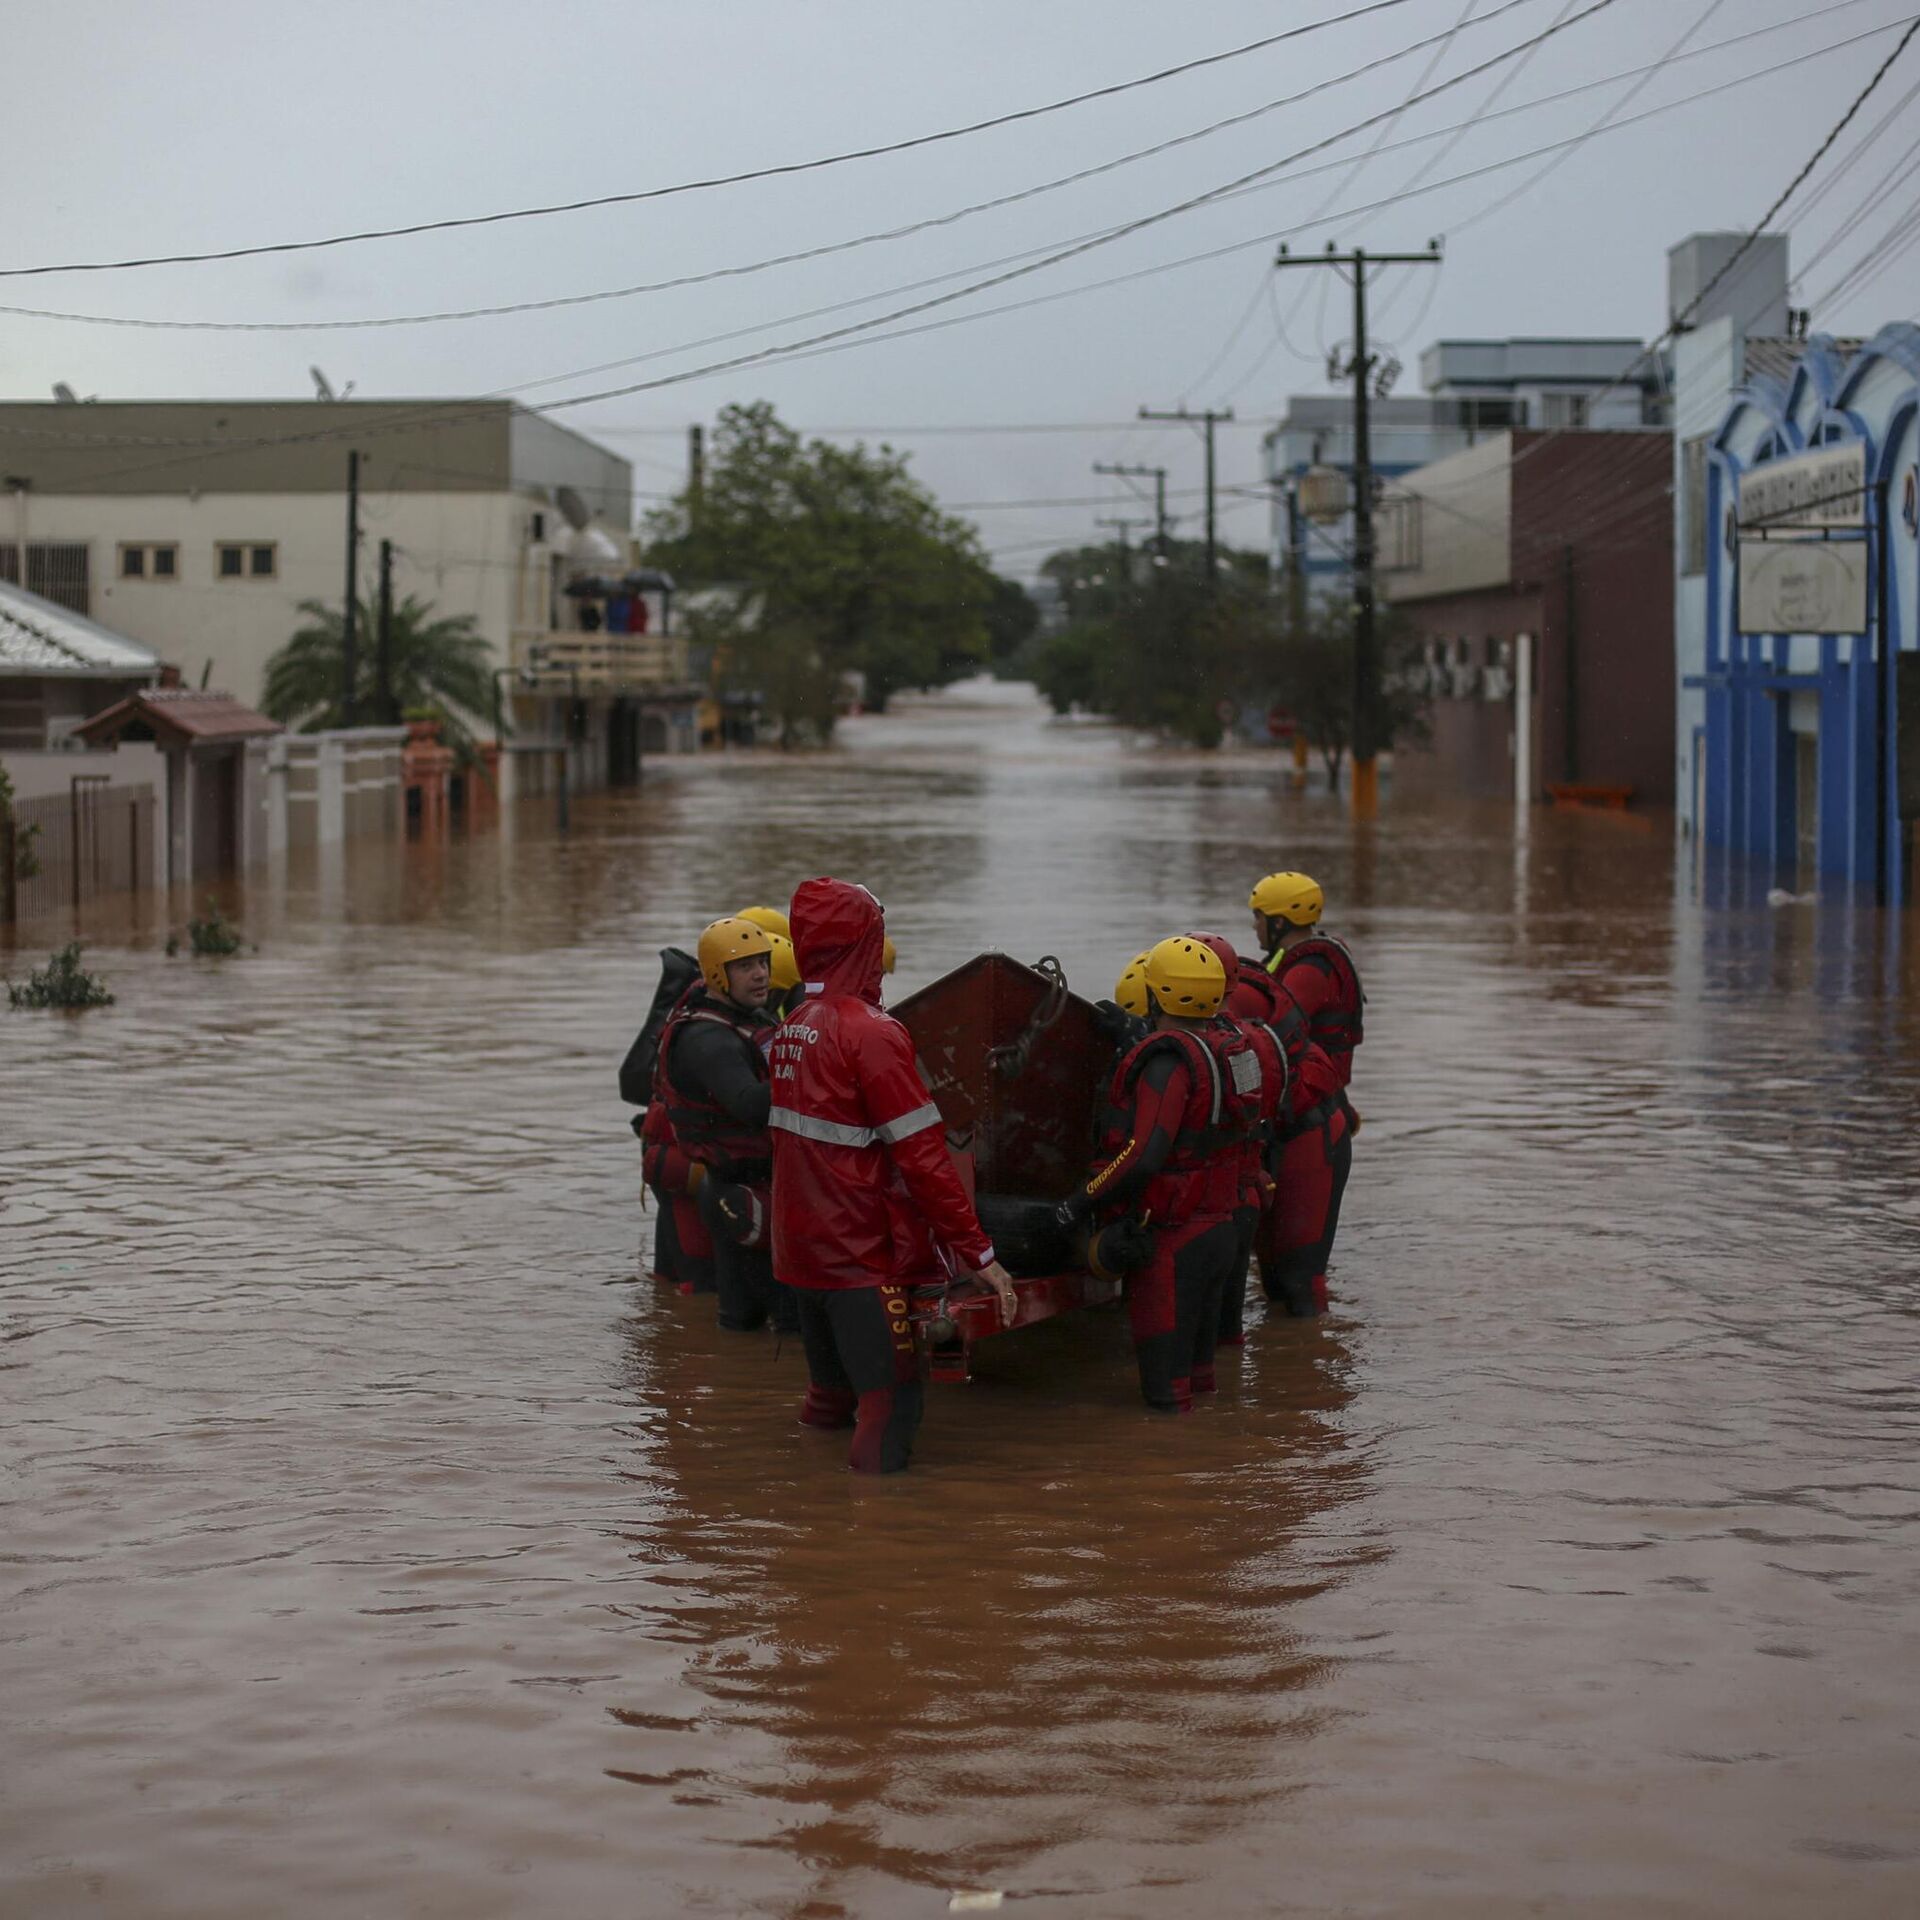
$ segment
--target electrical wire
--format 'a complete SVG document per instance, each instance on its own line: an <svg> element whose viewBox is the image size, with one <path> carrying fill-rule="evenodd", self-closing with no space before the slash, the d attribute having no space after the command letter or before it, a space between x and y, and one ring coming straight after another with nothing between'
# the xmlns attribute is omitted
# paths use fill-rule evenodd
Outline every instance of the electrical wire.
<svg viewBox="0 0 1920 1920"><path fill-rule="evenodd" d="M131 329L202 332L316 333L420 326L569 308L677 290L807 262L955 224L974 215L1007 207L1092 179L1293 106L1378 71L1447 36L1434 35L1256 107L1077 171L936 215L838 241L716 269L586 293L422 313L309 321L221 321L103 315L16 305L0 305L0 314ZM1486 22L1532 0L1506 0ZM1843 5L1863 4L1863 0L1840 0Z"/></svg>
<svg viewBox="0 0 1920 1920"><path fill-rule="evenodd" d="M1103 289L1269 243L1272 236L1265 234L1251 240L1233 243L1076 287L1063 289L963 315L952 316L876 336L883 339L900 339ZM205 440L171 440L155 436L81 435L77 439L119 445L143 444L204 450L215 446L230 452L256 447L352 437L364 439L383 432L407 430L447 417L444 403L424 405L419 413L378 425L360 423L292 435L273 436L252 441L217 443ZM1620 132L1639 123L1788 70L1803 67L1807 60L1847 48L1892 30L1892 25L1884 25L1766 68L1734 77L1676 101L1663 103L1625 120L1615 122L1607 131ZM728 362L716 367L697 367L653 381L636 383L605 393L588 394L530 406L529 411L539 413L675 384L716 371L728 370L739 362ZM1416 190L1416 196L1438 191L1521 164L1588 136L1577 135L1489 163ZM797 343L765 350L751 359L804 359L862 342L849 341L838 344ZM37 429L9 428L13 436L73 440L77 437ZM1346 211L1345 217L1352 217L1398 201L1398 194ZM178 463L169 460L126 469L116 469L114 473L135 472ZM1234 197L1260 188L1240 187L1225 195L1216 189L1212 197ZM1642 354L1624 370L1621 379L1627 378L1646 355ZM887 315L879 321L868 325L886 324Z"/></svg>
<svg viewBox="0 0 1920 1920"><path fill-rule="evenodd" d="M861 160L890 156L1045 116L1093 101L1110 98L1408 4L1408 0L1368 0L1368 4L1125 81L943 130L810 159L697 179L666 186L575 199L571 201L350 232L311 239L108 261L66 262L0 269L0 278L22 278L67 273L99 273L277 255L569 214L602 207L632 204L818 170Z"/></svg>

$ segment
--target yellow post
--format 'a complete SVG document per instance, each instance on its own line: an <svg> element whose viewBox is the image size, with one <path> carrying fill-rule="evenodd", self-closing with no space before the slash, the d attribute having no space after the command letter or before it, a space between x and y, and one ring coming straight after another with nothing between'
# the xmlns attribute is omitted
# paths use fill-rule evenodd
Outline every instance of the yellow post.
<svg viewBox="0 0 1920 1920"><path fill-rule="evenodd" d="M1296 789L1305 787L1307 779L1310 747L1304 730L1296 730L1293 735L1291 745L1292 750L1293 784Z"/></svg>
<svg viewBox="0 0 1920 1920"><path fill-rule="evenodd" d="M1370 819L1377 817L1378 799L1378 760L1369 759L1364 761L1354 760L1352 770L1352 810L1355 818Z"/></svg>

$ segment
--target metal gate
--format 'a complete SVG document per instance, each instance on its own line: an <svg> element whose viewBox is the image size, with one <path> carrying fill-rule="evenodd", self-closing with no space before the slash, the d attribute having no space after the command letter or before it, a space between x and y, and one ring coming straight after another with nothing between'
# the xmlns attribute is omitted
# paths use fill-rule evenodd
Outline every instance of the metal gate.
<svg viewBox="0 0 1920 1920"><path fill-rule="evenodd" d="M68 793L15 801L11 833L0 819L0 921L32 919L79 907L104 894L154 886L154 790L149 783L117 788L106 784L107 776L75 776ZM37 869L31 876L21 872L23 849Z"/></svg>

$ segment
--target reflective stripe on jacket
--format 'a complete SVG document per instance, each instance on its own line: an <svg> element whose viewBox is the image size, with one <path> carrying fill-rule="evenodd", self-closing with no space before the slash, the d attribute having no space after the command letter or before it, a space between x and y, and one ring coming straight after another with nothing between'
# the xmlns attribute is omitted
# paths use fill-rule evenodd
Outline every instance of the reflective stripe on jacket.
<svg viewBox="0 0 1920 1920"><path fill-rule="evenodd" d="M941 1276L940 1249L962 1271L983 1268L994 1256L948 1152L941 1116L920 1076L909 1033L879 1006L884 933L881 911L866 890L835 880L805 882L792 899L792 925L809 998L776 1032L771 1045L773 1176L772 1244L776 1277L793 1286L829 1290L925 1282Z"/></svg>

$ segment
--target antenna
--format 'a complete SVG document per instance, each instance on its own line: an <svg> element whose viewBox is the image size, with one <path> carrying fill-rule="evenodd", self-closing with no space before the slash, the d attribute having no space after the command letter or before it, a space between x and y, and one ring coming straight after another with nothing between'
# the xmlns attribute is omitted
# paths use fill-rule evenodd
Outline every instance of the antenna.
<svg viewBox="0 0 1920 1920"><path fill-rule="evenodd" d="M64 405L79 404L78 396L68 383L61 381L54 383L52 390L57 402Z"/></svg>
<svg viewBox="0 0 1920 1920"><path fill-rule="evenodd" d="M572 487L562 484L556 488L555 497L558 508L569 525L577 531L586 528L594 517L581 494Z"/></svg>
<svg viewBox="0 0 1920 1920"><path fill-rule="evenodd" d="M316 365L311 365L309 371L316 388L315 399L324 402L344 401L353 392L355 383L350 381L337 393L322 370Z"/></svg>

